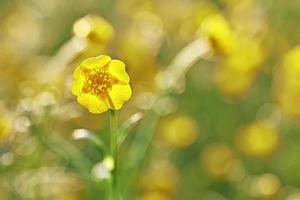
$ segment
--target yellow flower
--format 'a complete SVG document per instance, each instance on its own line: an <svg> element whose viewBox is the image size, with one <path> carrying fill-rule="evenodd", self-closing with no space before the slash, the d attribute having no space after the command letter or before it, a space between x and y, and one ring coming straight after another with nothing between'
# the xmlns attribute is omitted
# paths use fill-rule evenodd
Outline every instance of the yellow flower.
<svg viewBox="0 0 300 200"><path fill-rule="evenodd" d="M276 90L278 103L280 108L283 113L290 117L300 117L300 105L299 101L300 97L300 65L299 61L300 57L300 44L287 52L284 57L283 62L277 73L278 77L276 85L277 86Z"/></svg>
<svg viewBox="0 0 300 200"><path fill-rule="evenodd" d="M274 196L280 191L281 187L281 183L279 179L276 175L270 174L264 174L260 176L253 179L251 186L251 191L252 195L256 197L260 197L263 199L274 199Z"/></svg>
<svg viewBox="0 0 300 200"><path fill-rule="evenodd" d="M160 136L163 140L165 142L169 145L173 147L176 147L181 148L186 147L194 143L198 136L199 128L197 122L192 118L188 116L182 116L184 115L180 116L175 116L165 119L167 120L162 120L161 126L158 128L158 132Z"/></svg>
<svg viewBox="0 0 300 200"><path fill-rule="evenodd" d="M94 43L98 43L105 44L111 40L114 34L114 30L113 28L106 20L99 16L95 15L88 15L84 17L75 22L73 29L75 36L82 38L86 38L90 40Z"/></svg>
<svg viewBox="0 0 300 200"><path fill-rule="evenodd" d="M229 55L224 58L220 66L217 70L215 76L215 80L218 87L225 95L234 96L238 97L244 95L251 87L254 83L256 79L257 75L263 66L264 56L262 45L260 42L251 38L243 36L239 36L237 39L237 44L236 51Z"/></svg>
<svg viewBox="0 0 300 200"><path fill-rule="evenodd" d="M164 192L159 192L155 191L153 192L148 192L144 194L139 198L142 200L169 200L173 199L168 195L163 193Z"/></svg>
<svg viewBox="0 0 300 200"><path fill-rule="evenodd" d="M245 154L252 157L257 158L265 158L272 155L276 150L278 147L280 143L280 136L279 131L268 122L263 121L259 121L248 125L241 129L239 133L237 134L236 138L236 142L241 151Z"/></svg>
<svg viewBox="0 0 300 200"><path fill-rule="evenodd" d="M216 178L231 180L240 180L244 175L244 170L241 163L236 154L231 148L223 144L215 143L217 144L210 144L206 146L201 155L201 163L204 167L207 172L212 176Z"/></svg>
<svg viewBox="0 0 300 200"><path fill-rule="evenodd" d="M220 66L216 71L215 77L215 81L220 91L225 95L229 96L238 97L244 95L251 87L256 77L254 73L249 73L227 66Z"/></svg>
<svg viewBox="0 0 300 200"><path fill-rule="evenodd" d="M85 60L76 68L73 74L74 81L72 87L72 93L77 96L77 99L80 104L88 109L92 113L96 114L105 112L109 109L116 110L120 109L125 101L126 101L130 98L132 93L131 88L129 84L130 79L125 69L125 64L118 60L113 60L108 56L103 55L96 57L92 57Z"/></svg>
<svg viewBox="0 0 300 200"><path fill-rule="evenodd" d="M208 17L202 22L201 31L203 35L207 36L212 46L215 50L216 52L221 54L224 55L230 55L235 50L236 46L236 42L235 35L229 24L225 18L221 15L220 14L216 14Z"/></svg>
<svg viewBox="0 0 300 200"><path fill-rule="evenodd" d="M0 116L0 142L8 138L10 133L11 127L11 119L5 116Z"/></svg>
<svg viewBox="0 0 300 200"><path fill-rule="evenodd" d="M180 176L179 172L175 165L167 160L155 160L152 165L151 165L146 169L142 172L138 184L139 182L139 189L144 192L146 193L153 192L162 192L171 196L177 192L179 183Z"/></svg>
<svg viewBox="0 0 300 200"><path fill-rule="evenodd" d="M12 127L13 119L10 112L7 110L5 108L0 101L0 144L8 139L10 135Z"/></svg>

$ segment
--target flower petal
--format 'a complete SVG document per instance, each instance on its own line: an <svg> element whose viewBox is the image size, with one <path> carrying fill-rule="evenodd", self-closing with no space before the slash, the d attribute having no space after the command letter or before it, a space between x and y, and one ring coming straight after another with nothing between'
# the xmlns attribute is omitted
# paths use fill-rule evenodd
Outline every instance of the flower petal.
<svg viewBox="0 0 300 200"><path fill-rule="evenodd" d="M109 98L111 99L108 99L110 109L117 110L121 108L125 100L126 102L131 96L132 92L131 88L129 84L116 84L115 86L114 84L109 94Z"/></svg>
<svg viewBox="0 0 300 200"><path fill-rule="evenodd" d="M108 108L106 104L98 98L95 96L91 94L83 94L79 96L78 95L77 99L79 103L80 104L85 107L89 110L89 112L96 114L102 113L108 110Z"/></svg>
<svg viewBox="0 0 300 200"><path fill-rule="evenodd" d="M101 68L107 65L111 60L112 59L108 56L104 55L101 55L97 57L92 57L85 60L80 64L82 70L83 69L88 69Z"/></svg>
<svg viewBox="0 0 300 200"><path fill-rule="evenodd" d="M121 81L126 82L124 83L129 83L130 79L125 69L125 65L122 61L118 60L112 60L109 65L109 73L116 78Z"/></svg>
<svg viewBox="0 0 300 200"><path fill-rule="evenodd" d="M83 85L84 85L85 78L83 74L79 68L80 67L77 67L74 72L73 75L73 80L74 80L71 87L72 87L71 89L73 94L77 96L81 94Z"/></svg>

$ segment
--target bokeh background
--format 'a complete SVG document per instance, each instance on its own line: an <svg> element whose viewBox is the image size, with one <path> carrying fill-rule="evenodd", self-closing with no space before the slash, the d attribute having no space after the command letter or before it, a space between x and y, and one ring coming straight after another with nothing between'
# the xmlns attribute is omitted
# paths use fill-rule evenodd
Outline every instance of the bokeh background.
<svg viewBox="0 0 300 200"><path fill-rule="evenodd" d="M41 200L86 200L105 199L106 188L105 184L104 153L99 150L93 139L84 137L89 130L106 143L109 137L108 114L92 115L80 106L70 91L73 70L84 58L105 54L124 61L131 78L133 96L119 113L120 122L126 121L132 115L140 117L147 112L156 112L159 119L142 165L136 177L131 181L130 188L123 199L156 200L254 200L259 199L282 200L300 200L300 194L300 45L300 0L158 0L0 0L0 200L32 199ZM156 95L164 86L164 79L169 79L172 73L162 73L183 48L199 38L210 47L178 82L177 91L156 103ZM131 162L126 156L137 134L144 134L134 127L121 149L121 166ZM96 180L88 179L91 174Z"/></svg>

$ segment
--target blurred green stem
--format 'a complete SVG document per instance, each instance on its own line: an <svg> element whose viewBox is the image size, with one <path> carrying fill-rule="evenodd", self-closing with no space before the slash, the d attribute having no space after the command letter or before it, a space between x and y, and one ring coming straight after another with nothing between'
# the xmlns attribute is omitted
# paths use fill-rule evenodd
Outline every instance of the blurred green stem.
<svg viewBox="0 0 300 200"><path fill-rule="evenodd" d="M35 125L32 128L32 132L35 134L39 141L47 147L53 152L68 162L79 172L81 176L87 180L91 180L90 174L90 170L92 166L92 162L80 151L74 146L62 137L60 135L51 133L39 126Z"/></svg>
<svg viewBox="0 0 300 200"><path fill-rule="evenodd" d="M123 172L122 183L122 190L123 194L127 196L133 183L140 168L142 164L150 143L152 139L153 133L157 124L159 117L154 111L149 111L138 129L137 132L135 139L128 153L128 157L127 159L125 171Z"/></svg>
<svg viewBox="0 0 300 200"><path fill-rule="evenodd" d="M110 110L110 116L109 114L110 122L110 146L111 156L113 157L114 163L114 168L112 172L112 177L110 183L110 193L109 198L110 200L114 200L118 199L119 194L118 191L118 144L117 144L119 132L117 115L116 111L112 110Z"/></svg>
<svg viewBox="0 0 300 200"><path fill-rule="evenodd" d="M136 136L130 148L128 153L127 164L122 175L122 186L123 194L127 195L131 189L132 184L136 178L138 173L141 168L146 154L150 145L160 114L155 110L156 104L160 99L165 98L173 94L178 94L180 90L180 86L184 85L186 76L186 74L195 63L201 59L206 58L209 54L211 50L210 46L206 39L200 38L189 44L185 47L176 55L174 59L164 72L161 73L158 77L158 85L160 90L156 94L157 98L157 102L154 103L152 109L148 111L145 115L144 119L136 133Z"/></svg>

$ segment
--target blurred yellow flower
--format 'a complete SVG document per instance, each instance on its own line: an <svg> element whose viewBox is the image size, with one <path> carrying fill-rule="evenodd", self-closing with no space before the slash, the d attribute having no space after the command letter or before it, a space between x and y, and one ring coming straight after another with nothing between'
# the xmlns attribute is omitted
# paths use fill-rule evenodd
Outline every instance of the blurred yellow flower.
<svg viewBox="0 0 300 200"><path fill-rule="evenodd" d="M173 199L168 195L160 192L148 192L144 194L140 197L140 200L169 200Z"/></svg>
<svg viewBox="0 0 300 200"><path fill-rule="evenodd" d="M237 39L237 47L235 51L229 56L225 57L221 65L217 70L215 76L215 80L218 87L224 94L231 96L240 96L246 93L251 87L254 83L259 70L263 67L262 63L265 57L263 52L262 43L249 37L239 36Z"/></svg>
<svg viewBox="0 0 300 200"><path fill-rule="evenodd" d="M201 30L200 30L203 35L208 37L209 41L210 41L212 46L218 54L219 53L225 55L231 54L235 49L236 47L235 35L226 19L221 15L220 14L216 14L208 17L202 22Z"/></svg>
<svg viewBox="0 0 300 200"><path fill-rule="evenodd" d="M113 28L106 20L99 16L95 15L87 15L74 23L73 29L75 36L82 38L87 38L92 41L105 44L111 40L114 34L114 30Z"/></svg>
<svg viewBox="0 0 300 200"><path fill-rule="evenodd" d="M114 35L114 29L112 25L102 17L97 15L93 15L89 14L79 19L75 22L73 26L74 38L75 43L74 48L82 48L81 52L77 55L73 61L74 63L78 63L84 59L96 56L100 54L105 54L107 47L113 39Z"/></svg>
<svg viewBox="0 0 300 200"><path fill-rule="evenodd" d="M198 125L198 123L192 118L188 116L173 116L162 121L161 126L159 126L158 131L159 135L163 140L165 142L169 145L175 147L186 147L192 144L197 139L199 130Z"/></svg>
<svg viewBox="0 0 300 200"><path fill-rule="evenodd" d="M282 66L278 72L278 81L276 86L278 87L277 91L277 95L278 103L280 108L286 115L295 117L299 117L300 115L300 61L299 63L300 57L300 44L286 53L284 57Z"/></svg>
<svg viewBox="0 0 300 200"><path fill-rule="evenodd" d="M240 96L244 95L251 87L255 79L255 74L251 73L246 73L244 72L228 66L220 66L216 71L215 77L215 81L218 88L224 95L237 97Z"/></svg>
<svg viewBox="0 0 300 200"><path fill-rule="evenodd" d="M276 150L279 145L280 140L280 136L278 130L269 123L267 122L260 121L249 125L243 128L238 134L236 138L236 141L238 146L241 150L241 151L247 155L254 157L260 158L261 157L265 157L270 155Z"/></svg>
<svg viewBox="0 0 300 200"><path fill-rule="evenodd" d="M201 162L208 173L212 176L216 178L220 178L230 180L240 180L244 175L244 169L243 169L240 161L237 157L236 153L231 149L227 146L223 144L211 144L205 148L201 155Z"/></svg>
<svg viewBox="0 0 300 200"><path fill-rule="evenodd" d="M233 68L239 71L251 73L252 72L254 72L262 67L261 63L262 64L264 60L264 54L265 54L263 50L262 43L257 39L256 39L242 35L243 36L239 35L236 39L237 44L236 51L231 55L225 58L225 63L228 67Z"/></svg>
<svg viewBox="0 0 300 200"><path fill-rule="evenodd" d="M1 115L0 120L0 140L2 140L6 138L9 134L11 128L10 121L10 120L5 117L2 117Z"/></svg>
<svg viewBox="0 0 300 200"><path fill-rule="evenodd" d="M142 173L139 180L139 187L144 193L158 192L170 195L175 194L178 188L179 180L180 177L179 172L175 165L167 161L154 161L154 163L147 169L143 172Z"/></svg>
<svg viewBox="0 0 300 200"><path fill-rule="evenodd" d="M251 186L250 191L254 197L261 197L264 199L268 199L271 197L272 197L278 193L280 189L281 185L280 181L278 177L272 174L264 174L254 179Z"/></svg>
<svg viewBox="0 0 300 200"><path fill-rule="evenodd" d="M284 200L300 200L300 193L299 192L296 192L291 194Z"/></svg>
<svg viewBox="0 0 300 200"><path fill-rule="evenodd" d="M92 57L85 60L76 68L73 74L74 81L72 85L72 93L77 96L77 99L80 104L89 110L89 112L97 114L102 113L108 110L108 109L117 110L121 108L124 102L128 100L131 96L132 92L129 83L130 79L125 69L125 64L119 60L113 60L108 56L103 55L96 57Z"/></svg>
<svg viewBox="0 0 300 200"><path fill-rule="evenodd" d="M12 130L12 117L10 113L1 105L0 106L0 142L6 139L7 139L10 134L11 128Z"/></svg>
<svg viewBox="0 0 300 200"><path fill-rule="evenodd" d="M296 75L300 76L300 65L299 61L300 57L300 44L289 51L287 53L284 58L284 67L286 70L288 74L298 76Z"/></svg>

